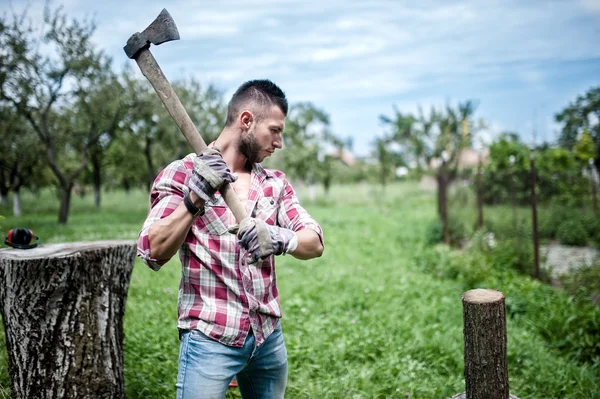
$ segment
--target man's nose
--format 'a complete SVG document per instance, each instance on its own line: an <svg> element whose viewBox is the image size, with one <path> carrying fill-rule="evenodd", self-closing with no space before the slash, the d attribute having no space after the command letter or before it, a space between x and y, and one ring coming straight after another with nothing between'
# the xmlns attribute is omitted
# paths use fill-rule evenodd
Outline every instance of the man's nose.
<svg viewBox="0 0 600 399"><path fill-rule="evenodd" d="M280 149L282 148L283 140L281 134L279 134L275 139L273 142L273 146L278 149Z"/></svg>

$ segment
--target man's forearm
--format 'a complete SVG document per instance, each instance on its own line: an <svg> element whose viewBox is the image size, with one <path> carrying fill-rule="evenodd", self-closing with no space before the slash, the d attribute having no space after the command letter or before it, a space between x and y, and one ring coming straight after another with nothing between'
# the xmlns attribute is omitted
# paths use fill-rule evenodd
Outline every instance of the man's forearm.
<svg viewBox="0 0 600 399"><path fill-rule="evenodd" d="M319 236L315 231L308 228L298 231L296 234L298 241L298 245L296 249L290 254L298 259L306 260L318 257L322 255L324 249L321 243Z"/></svg>
<svg viewBox="0 0 600 399"><path fill-rule="evenodd" d="M149 228L148 237L150 248L150 256L155 259L167 260L175 255L183 243L195 219L195 218L188 210L182 201L177 208L168 216L156 222ZM190 192L190 198L197 207L204 206L204 202L194 194Z"/></svg>

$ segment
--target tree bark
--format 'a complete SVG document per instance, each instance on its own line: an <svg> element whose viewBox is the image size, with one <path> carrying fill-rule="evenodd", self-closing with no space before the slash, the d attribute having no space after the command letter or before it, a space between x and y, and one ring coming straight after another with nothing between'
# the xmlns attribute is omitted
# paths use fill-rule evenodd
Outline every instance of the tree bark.
<svg viewBox="0 0 600 399"><path fill-rule="evenodd" d="M101 162L99 154L94 152L91 157L93 173L94 197L95 208L100 208L101 202Z"/></svg>
<svg viewBox="0 0 600 399"><path fill-rule="evenodd" d="M61 185L59 189L60 191L60 204L58 220L58 224L66 224L68 220L72 190L72 184L65 186Z"/></svg>
<svg viewBox="0 0 600 399"><path fill-rule="evenodd" d="M5 330L12 398L40 398L44 399L65 398L124 398L122 321L135 254L135 243L131 241L99 241L95 242L45 245L30 250L0 249L0 304Z"/></svg>
<svg viewBox="0 0 600 399"><path fill-rule="evenodd" d="M484 225L483 210L483 193L482 176L483 172L482 167L482 156L480 152L479 154L478 164L477 193L478 215L478 226L481 230Z"/></svg>
<svg viewBox="0 0 600 399"><path fill-rule="evenodd" d="M0 205L7 206L9 203L8 194L9 190L8 185L8 180L5 176L5 172L2 164L0 164Z"/></svg>
<svg viewBox="0 0 600 399"><path fill-rule="evenodd" d="M533 148L530 153L530 161L531 183L531 195L532 217L532 230L534 255L533 276L534 278L538 279L540 278L539 257L539 240L538 236L537 213L536 185L536 174L534 154Z"/></svg>
<svg viewBox="0 0 600 399"><path fill-rule="evenodd" d="M438 210L440 218L442 223L443 229L443 239L445 244L449 245L451 244L449 228L448 223L448 206L447 201L448 181L448 177L447 172L443 170L439 170L436 176L438 185Z"/></svg>
<svg viewBox="0 0 600 399"><path fill-rule="evenodd" d="M153 160L152 155L152 140L147 137L146 140L146 145L144 150L144 154L146 159L148 171L147 180L147 184L148 190L151 190L152 185L156 176L154 172Z"/></svg>
<svg viewBox="0 0 600 399"><path fill-rule="evenodd" d="M15 189L13 195L13 216L18 217L22 216L22 209L20 195L20 189Z"/></svg>
<svg viewBox="0 0 600 399"><path fill-rule="evenodd" d="M497 291L484 289L476 289L465 292L462 296L464 327L464 370L467 399L509 399L508 371L506 353L507 342L505 310L505 299L503 294Z"/></svg>

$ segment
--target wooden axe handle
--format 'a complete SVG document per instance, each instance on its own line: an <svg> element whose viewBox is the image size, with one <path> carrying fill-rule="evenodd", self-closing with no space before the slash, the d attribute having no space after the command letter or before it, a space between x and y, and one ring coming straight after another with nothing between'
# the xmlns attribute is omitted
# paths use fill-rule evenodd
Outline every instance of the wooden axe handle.
<svg viewBox="0 0 600 399"><path fill-rule="evenodd" d="M139 67L143 74L150 82L166 108L193 149L198 154L202 152L207 146L189 116L152 54L148 49L143 49L135 59ZM219 190L229 208L239 223L246 216L246 211L232 188L230 184L226 184Z"/></svg>

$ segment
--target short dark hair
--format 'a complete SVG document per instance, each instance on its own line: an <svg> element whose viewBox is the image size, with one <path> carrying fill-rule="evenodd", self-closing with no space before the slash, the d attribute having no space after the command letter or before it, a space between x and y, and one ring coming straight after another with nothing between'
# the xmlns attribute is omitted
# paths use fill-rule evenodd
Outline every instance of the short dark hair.
<svg viewBox="0 0 600 399"><path fill-rule="evenodd" d="M229 126L234 123L237 117L243 108L253 102L260 110L256 118L259 119L263 118L262 112L267 105L277 105L286 117L288 110L288 103L284 92L275 84L271 80L255 80L247 81L239 87L233 95L228 105L226 126Z"/></svg>

